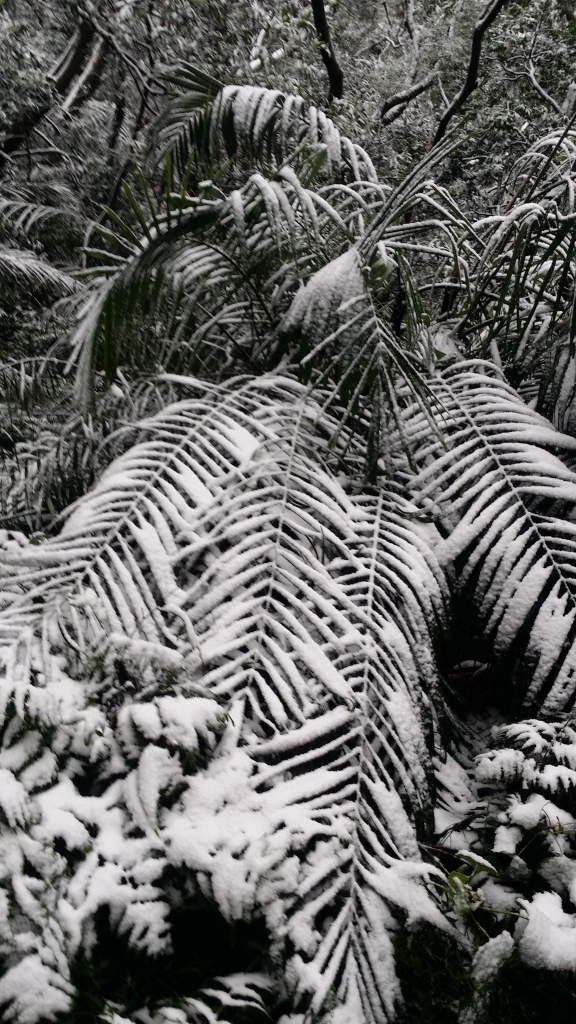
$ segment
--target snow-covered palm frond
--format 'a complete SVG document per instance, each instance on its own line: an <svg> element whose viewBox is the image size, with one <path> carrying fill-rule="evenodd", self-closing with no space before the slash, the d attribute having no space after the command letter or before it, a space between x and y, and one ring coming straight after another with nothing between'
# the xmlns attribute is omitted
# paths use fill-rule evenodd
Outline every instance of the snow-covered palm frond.
<svg viewBox="0 0 576 1024"><path fill-rule="evenodd" d="M386 447L387 429L391 419L398 422L395 391L399 379L405 381L426 411L434 400L424 379L431 360L430 319L419 291L417 273L413 273L407 258L424 261L428 272L435 271L437 276L451 274L466 290L467 278L465 256L473 230L445 192L427 179L435 161L446 157L455 144L449 139L441 150L426 157L371 215L363 218L361 235L346 251L318 270L297 293L279 329L298 343L298 362L309 379L333 384L332 396L346 409L346 417L369 412L368 441L368 465L371 470Z"/></svg>
<svg viewBox="0 0 576 1024"><path fill-rule="evenodd" d="M544 411L559 430L572 436L576 436L576 403L576 361L572 347L569 343L559 344L544 356L541 361L539 386L537 394L538 406Z"/></svg>
<svg viewBox="0 0 576 1024"><path fill-rule="evenodd" d="M123 236L104 235L117 246L117 255L106 266L107 251L87 250L97 264L86 273L93 279L73 341L71 363L77 363L78 391L85 406L89 400L93 367L102 367L110 380L122 359L142 362L151 358L175 372L199 372L212 378L239 371L269 370L281 363L297 364L301 379L315 385L330 383L331 399L346 407L348 418L358 419L361 407L373 410L368 431L368 463L371 472L378 459L389 418L396 418L394 390L398 376L408 382L425 406L431 399L422 375L430 361L429 317L418 289L418 268L434 263L438 273L466 279L465 265L459 253L471 229L444 191L426 179L434 162L448 154L454 143L449 142L421 163L391 195L371 181L306 188L290 166L282 166L269 180L259 173L249 175L245 185L227 195L202 187L198 196L167 194L167 209L160 214L151 204L148 219L129 189L127 194L143 235L117 220ZM154 330L142 330L147 317Z"/></svg>
<svg viewBox="0 0 576 1024"><path fill-rule="evenodd" d="M56 357L48 356L24 357L20 359L7 359L0 362L0 391L4 405L13 410L34 407L39 408L57 396L64 386L63 378L64 362Z"/></svg>
<svg viewBox="0 0 576 1024"><path fill-rule="evenodd" d="M59 296L71 295L78 286L70 275L34 255L31 251L12 248L0 245L0 285L38 291L44 291Z"/></svg>
<svg viewBox="0 0 576 1024"><path fill-rule="evenodd" d="M163 149L169 148L174 154L180 170L184 174L193 155L199 158L207 168L211 168L220 150L228 157L251 160L268 168L282 166L299 147L323 156L329 177L339 179L346 176L354 180L378 181L372 161L364 149L341 134L332 120L315 107L307 105L301 96L288 95L262 87L243 85L224 86L213 78L189 64L183 63L163 75L164 80L184 90L168 104L157 125L155 142Z"/></svg>
<svg viewBox="0 0 576 1024"><path fill-rule="evenodd" d="M28 235L33 229L53 219L80 220L76 195L68 187L56 182L32 181L26 185L11 183L3 196L0 192L0 225L9 229L10 233Z"/></svg>
<svg viewBox="0 0 576 1024"><path fill-rule="evenodd" d="M484 355L489 353L505 367L512 381L518 385L536 376L538 382L541 365L559 344L573 344L576 324L573 309L574 275L574 247L571 215L565 217L555 205L532 202L517 205L506 216L489 218L486 224L476 226L484 239L472 272L473 286L463 305L464 314L459 325L459 332L470 352Z"/></svg>
<svg viewBox="0 0 576 1024"><path fill-rule="evenodd" d="M460 313L459 332L470 354L485 356L489 354L504 367L510 381L516 386L534 384L536 392L540 386L540 408L552 416L555 403L550 393L562 385L563 371L569 369L561 353L566 345L572 350L576 334L574 212L574 131L561 129L536 142L518 162L508 184L509 207L504 213L483 219L475 226L479 242L471 252L470 276L472 284L469 294L452 306Z"/></svg>
<svg viewBox="0 0 576 1024"><path fill-rule="evenodd" d="M70 958L99 899L113 908L114 923L137 946L152 952L168 940L162 866L190 873L228 921L263 916L274 938L276 962L286 965L285 983L310 1022L321 1018L334 999L360 1022L385 1022L401 997L394 969L393 939L401 922L423 920L448 928L425 884L435 869L421 861L417 838L429 835L430 785L427 746L436 698L430 629L444 619L444 579L427 543L384 495L348 496L337 479L340 452L326 446L335 426L295 380L266 377L223 390L196 384L201 396L172 406L143 425L148 438L119 458L72 514L59 537L34 547L9 546L4 553L1 626L6 652L2 699L33 718L40 708L60 721L87 720L74 741L99 744L103 780L109 770L117 778L98 799L78 795L71 779L46 788L37 799L44 814L37 835L56 829L76 851L88 841L73 820L92 821L91 851L68 883L57 882L74 936L63 944ZM72 674L91 683L69 688L75 712L63 710L63 655ZM139 849L154 885L140 890L120 885L121 877L145 878L133 861ZM106 837L116 820L128 846L122 856ZM117 723L114 768L106 768L111 721ZM185 773L190 751L204 748L194 774ZM97 698L110 720L105 726L92 704ZM145 839L128 839L136 826Z"/></svg>
<svg viewBox="0 0 576 1024"><path fill-rule="evenodd" d="M507 190L513 202L520 198L524 201L553 202L565 213L574 213L573 177L576 164L576 130L571 122L566 126L557 128L532 144L514 165L507 186Z"/></svg>
<svg viewBox="0 0 576 1024"><path fill-rule="evenodd" d="M429 505L444 524L446 538L436 552L451 575L456 594L469 597L476 612L478 628L514 675L510 698L549 717L569 709L576 699L576 536L574 530L576 477L553 452L574 450L575 440L556 432L548 422L525 406L512 389L495 376L487 376L480 366L467 364L446 370L433 387L446 412L440 421L444 441L431 439L428 427L416 409L407 415L406 430L414 439L421 470L413 486L420 502Z"/></svg>
<svg viewBox="0 0 576 1024"><path fill-rule="evenodd" d="M0 392L4 400L0 405L0 520L3 527L33 533L53 529L55 520L67 507L88 490L99 474L129 443L130 426L181 397L182 389L178 383L165 379L132 377L130 382L121 374L110 388L104 389L100 380L95 395L94 414L83 418L75 406L69 379L65 374L65 361L54 357L30 357L0 363Z"/></svg>
<svg viewBox="0 0 576 1024"><path fill-rule="evenodd" d="M261 1020L261 1014L268 1016L265 1000L266 996L274 986L270 977L264 974L246 973L238 973L229 975L216 977L210 987L201 989L196 995L179 1000L178 1006L162 1005L153 1014L143 1007L132 1011L129 1016L125 1010L116 1003L109 1006L99 1017L103 1024L170 1024L175 1021L179 1024L232 1024L246 1019L244 1011L249 1010L256 1014L255 1021Z"/></svg>
<svg viewBox="0 0 576 1024"><path fill-rule="evenodd" d="M406 382L425 410L433 399L425 379L429 353L428 336L422 319L417 315L410 318L416 329L412 336L394 330L390 320L389 294L380 290L383 282L389 289L398 272L398 263L391 259L382 244L384 281L377 279L376 288L370 288L369 268L363 266L358 248L353 247L318 271L297 293L280 326L281 336L297 347L297 358L301 376L315 385L331 384L328 403L336 401L346 409L342 423L363 414L367 422L367 470L372 475L378 461L386 451L390 423L398 418L396 391L398 380Z"/></svg>
<svg viewBox="0 0 576 1024"><path fill-rule="evenodd" d="M378 190L372 189L366 199L360 189L325 196L303 186L293 170L284 167L271 181L256 173L250 176L245 186L224 197L168 195L168 209L161 213L153 206L146 212L128 190L141 235L116 218L119 233L101 232L116 251L90 249L86 252L93 265L84 275L90 281L88 293L82 297L79 325L73 337L70 364L78 365L78 387L85 403L89 399L93 368L102 368L111 381L119 364L145 365L151 361L174 373L200 370L209 377L231 372L235 369L267 369L285 354L278 352L276 329L298 284L351 238L353 216L378 204Z"/></svg>

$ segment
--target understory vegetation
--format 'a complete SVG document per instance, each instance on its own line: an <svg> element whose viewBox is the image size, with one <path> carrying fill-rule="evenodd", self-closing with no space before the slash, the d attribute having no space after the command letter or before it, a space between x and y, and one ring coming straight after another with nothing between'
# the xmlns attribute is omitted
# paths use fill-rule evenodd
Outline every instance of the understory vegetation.
<svg viewBox="0 0 576 1024"><path fill-rule="evenodd" d="M567 1021L576 1009L576 216L575 17L566 2L226 2L6 3L0 7L0 647L0 1016L11 1024L257 1024L471 1024Z"/></svg>

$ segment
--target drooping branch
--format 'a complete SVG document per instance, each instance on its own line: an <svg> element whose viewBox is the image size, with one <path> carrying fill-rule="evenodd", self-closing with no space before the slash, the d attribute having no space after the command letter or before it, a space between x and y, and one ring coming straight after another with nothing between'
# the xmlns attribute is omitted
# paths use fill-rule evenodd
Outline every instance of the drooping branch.
<svg viewBox="0 0 576 1024"><path fill-rule="evenodd" d="M321 54L328 75L330 91L329 98L341 99L343 94L343 72L337 60L332 42L324 4L324 0L311 0L315 28L321 44Z"/></svg>
<svg viewBox="0 0 576 1024"><path fill-rule="evenodd" d="M478 83L477 79L484 35L504 6L507 0L489 0L476 23L473 34L467 75L463 86L453 99L440 120L432 145L436 146L443 138L451 121L477 87Z"/></svg>
<svg viewBox="0 0 576 1024"><path fill-rule="evenodd" d="M389 124L399 116L410 102L431 87L438 75L438 70L436 66L426 78L404 90L395 94L385 101L381 108L381 116L385 124ZM401 106L403 110L388 117L389 112Z"/></svg>

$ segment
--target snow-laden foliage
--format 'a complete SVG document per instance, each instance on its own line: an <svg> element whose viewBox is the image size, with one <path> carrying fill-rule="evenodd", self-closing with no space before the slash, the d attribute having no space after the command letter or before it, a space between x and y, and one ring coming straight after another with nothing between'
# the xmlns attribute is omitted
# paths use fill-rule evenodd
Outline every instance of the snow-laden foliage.
<svg viewBox="0 0 576 1024"><path fill-rule="evenodd" d="M449 1000L461 1024L486 1021L495 1011L499 980L508 970L573 972L576 894L573 851L576 570L574 441L553 427L573 423L573 142L570 125L531 148L498 212L473 224L433 176L457 147L449 137L392 188L378 181L370 158L300 98L255 86L229 86L185 64L162 79L187 90L171 103L154 139L167 168L159 184L155 160L120 188L124 214L112 210L88 231L73 294L59 304L75 327L39 373L33 359L4 366L7 412L19 398L43 409L43 432L6 435L7 523L68 509L44 534L3 533L0 557L0 1010L14 1024L93 1016L114 1023L243 1022L266 1012L280 1024L385 1024L413 1007L413 975L447 963L443 981L462 973L467 987ZM4 220L16 233L50 218L39 203L3 200ZM79 471L58 508L54 483L67 461ZM218 963L200 967L192 962L219 942ZM201 923L181 937L186 914Z"/></svg>
<svg viewBox="0 0 576 1024"><path fill-rule="evenodd" d="M71 276L59 270L47 262L37 258L30 252L4 246L0 246L0 282L3 286L10 285L33 291L46 290L59 295L70 295L75 289L75 281Z"/></svg>
<svg viewBox="0 0 576 1024"><path fill-rule="evenodd" d="M426 920L447 929L428 882L440 870L421 861L416 835L429 835L432 797L429 746L437 696L430 635L445 615L443 575L427 546L383 495L348 496L337 479L337 454L325 446L331 427L298 384L272 377L179 403L142 425L148 436L110 467L91 494L80 502L57 538L35 546L7 540L3 554L4 724L3 809L13 868L6 873L6 888L18 909L18 925L6 907L5 949L18 955L0 989L14 1020L32 1022L67 1005L70 960L94 943L93 917L98 907L108 906L112 923L133 945L151 955L168 948L170 900L161 886L166 868L191 878L228 921L264 917L290 992L316 1019L334 989L338 1002L359 1020L387 1020L400 996L394 970L393 937L401 921ZM18 980L25 969L39 979L21 1007ZM88 796L77 787L89 764L95 781ZM29 724L50 730L49 750ZM28 859L42 880L25 881Z"/></svg>
<svg viewBox="0 0 576 1024"><path fill-rule="evenodd" d="M182 91L167 104L156 127L156 145L170 148L183 171L189 163L191 152L199 151L209 169L222 144L228 157L234 157L240 148L255 158L282 166L299 147L307 146L318 154L325 153L329 173L337 178L347 172L354 181L377 181L377 175L368 153L360 146L341 134L332 119L314 106L308 107L302 97L284 94L277 90L254 86L224 85L197 68L183 62L176 69L164 74L165 80Z"/></svg>
<svg viewBox="0 0 576 1024"><path fill-rule="evenodd" d="M405 428L415 440L422 469L413 484L418 502L433 509L448 535L437 549L441 562L454 574L454 592L469 595L477 611L477 627L489 641L497 657L505 658L512 674L510 697L516 691L516 700L548 717L571 709L576 698L575 657L575 579L574 512L576 500L576 477L555 452L573 452L574 440L555 431L540 415L526 407L513 390L496 376L487 376L476 367L458 364L437 378L433 388L442 405L439 437L431 439L428 425L418 410L407 411Z"/></svg>

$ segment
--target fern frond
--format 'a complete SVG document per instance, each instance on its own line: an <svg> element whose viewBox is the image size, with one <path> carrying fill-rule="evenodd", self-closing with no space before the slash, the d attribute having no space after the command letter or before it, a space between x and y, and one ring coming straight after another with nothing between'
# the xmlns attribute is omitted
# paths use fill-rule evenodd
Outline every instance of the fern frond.
<svg viewBox="0 0 576 1024"><path fill-rule="evenodd" d="M508 698L549 717L571 708L576 698L576 542L573 523L576 494L576 477L553 452L574 452L575 440L556 432L548 422L527 407L503 381L482 371L482 365L463 365L447 370L433 386L446 411L440 422L444 441L432 440L420 413L413 409L406 417L405 428L416 444L416 458L422 467L414 486L420 502L429 503L444 526L446 537L437 552L459 597L468 596L476 612L478 627L513 675Z"/></svg>
<svg viewBox="0 0 576 1024"><path fill-rule="evenodd" d="M311 1023L323 1017L333 997L359 1022L385 1024L401 997L394 969L393 937L399 920L423 920L450 929L426 884L437 869L422 862L416 837L430 835L431 777L427 744L436 702L429 622L443 622L445 591L442 574L427 544L381 493L358 499L346 494L336 477L342 452L352 441L342 433L339 447L327 447L336 426L298 383L286 377L247 381L223 390L200 384L200 397L172 406L143 425L149 437L116 461L72 514L59 537L17 552L3 551L2 633L9 644L31 627L43 634L47 669L51 651L65 655L72 673L91 676L87 691L112 710L124 699L117 664L137 688L117 718L125 757L138 756L134 728L157 740L177 726L160 723L176 686L181 699L207 701L230 716L226 730L207 767L181 780L184 791L176 804L161 811L159 794L181 777L173 747L147 746L123 789L128 814L176 871L191 871L203 892L229 921L263 914L275 939L277 958L286 963L286 982ZM32 700L24 653L17 654L3 690ZM135 907L120 919L138 944L141 910ZM149 942L161 942L161 903L159 923Z"/></svg>

